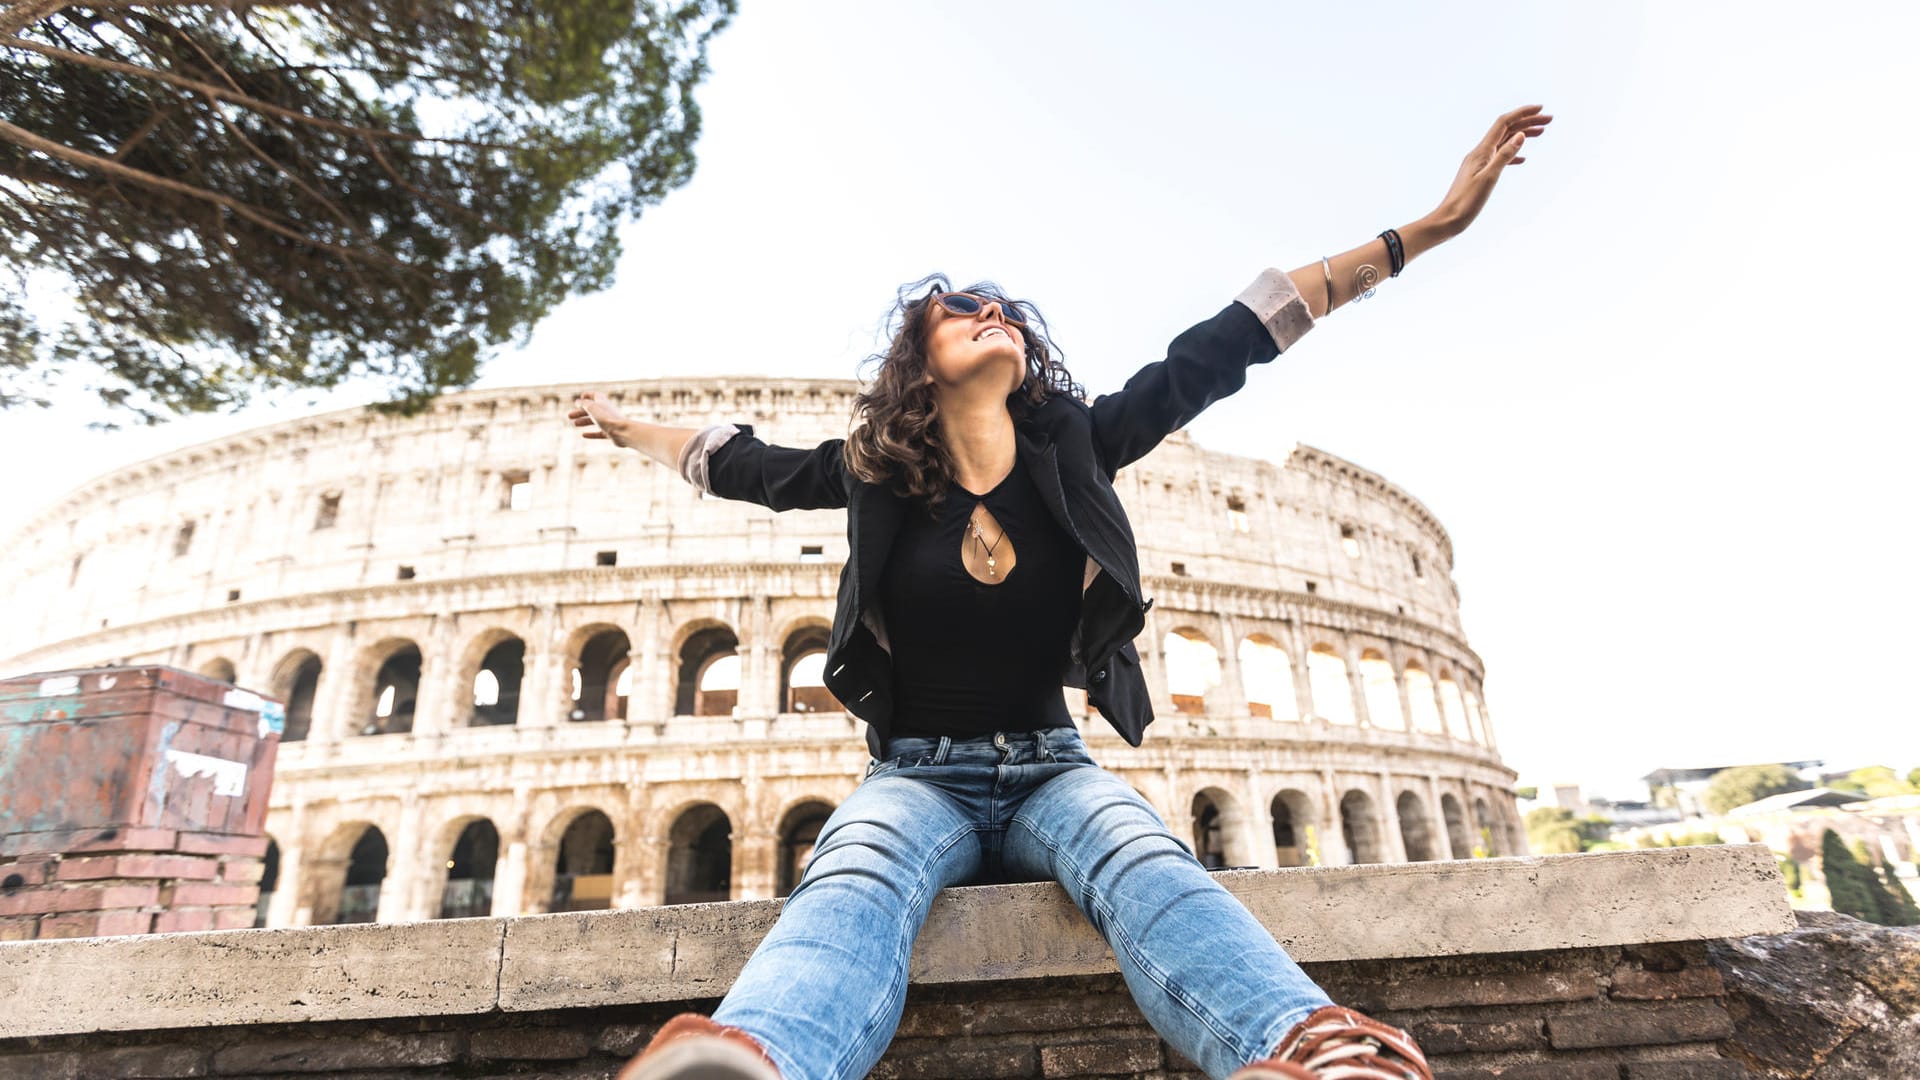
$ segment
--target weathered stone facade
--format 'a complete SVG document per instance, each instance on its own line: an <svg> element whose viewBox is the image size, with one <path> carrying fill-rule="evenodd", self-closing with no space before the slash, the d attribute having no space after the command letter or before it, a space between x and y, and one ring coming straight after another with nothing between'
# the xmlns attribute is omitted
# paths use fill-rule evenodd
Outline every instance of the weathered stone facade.
<svg viewBox="0 0 1920 1080"><path fill-rule="evenodd" d="M807 671L823 654L846 537L840 511L787 512L703 497L673 472L637 454L582 440L564 416L580 386L454 393L410 420L353 410L267 427L130 466L88 484L27 522L0 553L0 582L16 614L0 631L0 673L162 662L231 680L288 703L288 729L271 794L267 926L521 913L783 895L822 820L855 786L867 759L859 726ZM1073 689L1064 692L1097 760L1136 786L1209 863L1254 867L1441 859L1523 852L1523 835L1484 707L1483 668L1460 627L1449 537L1425 506L1380 477L1318 450L1296 446L1281 464L1206 451L1178 432L1116 481L1139 540L1144 587L1157 600L1138 643L1159 716L1142 748L1127 747ZM748 421L768 441L802 446L845 433L855 382L705 377L598 386L630 414L675 426ZM1212 649L1218 677L1178 672L1168 657Z"/></svg>

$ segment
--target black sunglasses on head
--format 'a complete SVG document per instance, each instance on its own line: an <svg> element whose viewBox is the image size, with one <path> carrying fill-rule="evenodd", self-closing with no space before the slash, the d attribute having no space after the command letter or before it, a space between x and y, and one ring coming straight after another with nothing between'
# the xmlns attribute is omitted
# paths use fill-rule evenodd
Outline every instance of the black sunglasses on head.
<svg viewBox="0 0 1920 1080"><path fill-rule="evenodd" d="M998 305L1005 321L1025 327L1026 321L1016 305L996 298L985 300L964 292L931 293L928 300L939 304L950 313L966 316L977 315L990 302Z"/></svg>

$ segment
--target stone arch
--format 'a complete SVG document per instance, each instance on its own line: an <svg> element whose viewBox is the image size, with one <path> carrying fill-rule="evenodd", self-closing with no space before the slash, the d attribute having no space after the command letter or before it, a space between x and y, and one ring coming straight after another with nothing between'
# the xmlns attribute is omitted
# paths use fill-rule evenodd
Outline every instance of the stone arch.
<svg viewBox="0 0 1920 1080"><path fill-rule="evenodd" d="M325 920L315 916L315 922L338 926L352 922L373 922L380 917L380 888L386 884L386 874L392 855L384 834L376 824L364 824L353 835L345 856L327 860L338 868L340 883L331 890L335 907Z"/></svg>
<svg viewBox="0 0 1920 1080"><path fill-rule="evenodd" d="M1463 689L1463 696L1466 714L1471 740L1475 743L1483 746L1490 745L1491 740L1486 733L1484 711L1480 699L1472 689Z"/></svg>
<svg viewBox="0 0 1920 1080"><path fill-rule="evenodd" d="M1320 641L1311 647L1308 656L1309 681L1315 714L1333 724L1353 725L1358 722L1354 712L1351 687L1347 677L1347 663L1332 645Z"/></svg>
<svg viewBox="0 0 1920 1080"><path fill-rule="evenodd" d="M1172 628L1164 635L1161 644L1168 686L1175 712L1186 715L1204 715L1206 711L1205 698L1207 691L1221 682L1221 668L1218 651L1209 637L1198 629L1185 625Z"/></svg>
<svg viewBox="0 0 1920 1080"><path fill-rule="evenodd" d="M1316 835L1317 824L1313 808L1314 802L1303 790L1285 789L1274 795L1270 805L1277 862L1281 867L1315 865L1319 863Z"/></svg>
<svg viewBox="0 0 1920 1080"><path fill-rule="evenodd" d="M632 642L624 629L609 623L592 623L571 633L567 646L569 689L569 721L592 722L628 718L631 712L630 697L632 689L630 657Z"/></svg>
<svg viewBox="0 0 1920 1080"><path fill-rule="evenodd" d="M1228 791L1216 786L1208 786L1196 792L1190 802L1191 837L1196 858L1209 868L1254 865L1256 860L1245 849L1246 816L1241 801Z"/></svg>
<svg viewBox="0 0 1920 1080"><path fill-rule="evenodd" d="M580 808L570 819L554 843L553 882L547 910L551 912L606 910L612 906L612 889L615 870L615 828L609 816L598 808Z"/></svg>
<svg viewBox="0 0 1920 1080"><path fill-rule="evenodd" d="M303 741L310 733L319 680L324 669L322 658L311 649L297 648L284 655L275 665L269 679L269 694L285 704L285 726L281 736L282 742Z"/></svg>
<svg viewBox="0 0 1920 1080"><path fill-rule="evenodd" d="M1444 793L1441 797L1442 818L1455 860L1470 857L1474 845L1469 835L1464 812L1460 802L1452 793Z"/></svg>
<svg viewBox="0 0 1920 1080"><path fill-rule="evenodd" d="M1438 687L1443 719L1448 735L1461 741L1471 741L1471 735L1467 727L1465 710L1459 686L1450 672L1443 671L1438 678Z"/></svg>
<svg viewBox="0 0 1920 1080"><path fill-rule="evenodd" d="M260 881L253 928L265 928L267 921L271 898L279 887L280 849L276 839L269 833L267 848L263 856L263 869Z"/></svg>
<svg viewBox="0 0 1920 1080"><path fill-rule="evenodd" d="M495 874L502 842L497 828L486 816L462 815L441 829L433 850L447 854L434 869L432 880L441 886L436 918L484 917L491 914Z"/></svg>
<svg viewBox="0 0 1920 1080"><path fill-rule="evenodd" d="M1384 862L1384 846L1381 842L1379 817L1373 798L1364 791L1356 788L1346 792L1340 803L1342 836L1353 864Z"/></svg>
<svg viewBox="0 0 1920 1080"><path fill-rule="evenodd" d="M1490 856L1504 853L1499 850L1498 823L1493 817L1487 802L1483 797L1477 797L1473 800L1474 822L1476 833L1476 848Z"/></svg>
<svg viewBox="0 0 1920 1080"><path fill-rule="evenodd" d="M366 673L354 697L355 732L362 735L408 732L412 730L420 683L423 658L419 646L409 638L396 637L383 639L365 650L360 668Z"/></svg>
<svg viewBox="0 0 1920 1080"><path fill-rule="evenodd" d="M1417 661L1409 661L1404 669L1409 705L1409 723L1413 731L1434 734L1444 733L1444 726L1436 704L1434 682L1422 666Z"/></svg>
<svg viewBox="0 0 1920 1080"><path fill-rule="evenodd" d="M688 632L674 652L676 669L674 715L731 716L738 702L739 680L739 638L729 626L710 624Z"/></svg>
<svg viewBox="0 0 1920 1080"><path fill-rule="evenodd" d="M835 808L833 804L821 798L808 798L787 810L780 818L777 833L776 896L783 897L789 895L801 879L819 833Z"/></svg>
<svg viewBox="0 0 1920 1080"><path fill-rule="evenodd" d="M1432 820L1423 800L1413 791L1402 791L1396 799L1396 813L1399 819L1401 835L1408 861L1432 861L1438 859L1438 848Z"/></svg>
<svg viewBox="0 0 1920 1080"><path fill-rule="evenodd" d="M824 685L824 666L830 639L830 626L817 622L809 622L791 630L782 638L779 697L780 712L824 712L841 711L843 706Z"/></svg>
<svg viewBox="0 0 1920 1080"><path fill-rule="evenodd" d="M1380 651L1370 648L1363 651L1359 663L1365 694L1368 717L1371 726L1396 731L1405 731L1407 726L1400 702L1399 690L1392 662Z"/></svg>
<svg viewBox="0 0 1920 1080"><path fill-rule="evenodd" d="M236 665L229 659L223 656L211 659L200 665L198 673L210 679L233 686L237 681Z"/></svg>
<svg viewBox="0 0 1920 1080"><path fill-rule="evenodd" d="M1299 720L1291 659L1283 646L1271 636L1263 633L1253 633L1244 637L1237 647L1236 652L1251 715L1281 720Z"/></svg>
<svg viewBox="0 0 1920 1080"><path fill-rule="evenodd" d="M664 903L668 905L723 901L731 898L732 828L730 817L717 804L702 802L688 807L675 817L668 831Z"/></svg>
<svg viewBox="0 0 1920 1080"><path fill-rule="evenodd" d="M516 632L496 627L487 630L470 640L461 652L457 672L461 705L459 726L475 727L517 723L526 665L526 643Z"/></svg>

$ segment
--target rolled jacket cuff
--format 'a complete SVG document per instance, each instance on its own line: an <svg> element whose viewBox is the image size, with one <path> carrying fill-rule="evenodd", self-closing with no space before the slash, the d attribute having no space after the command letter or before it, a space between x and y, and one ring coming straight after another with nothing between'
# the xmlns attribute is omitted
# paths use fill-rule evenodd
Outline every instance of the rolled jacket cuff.
<svg viewBox="0 0 1920 1080"><path fill-rule="evenodd" d="M1288 274L1276 268L1269 268L1263 272L1235 299L1250 309L1267 329L1279 349L1283 352L1310 330L1317 322Z"/></svg>
<svg viewBox="0 0 1920 1080"><path fill-rule="evenodd" d="M705 427L690 438L681 449L677 464L679 472L683 478L707 494L712 494L708 471L708 460L713 452L741 430L735 424L717 424Z"/></svg>

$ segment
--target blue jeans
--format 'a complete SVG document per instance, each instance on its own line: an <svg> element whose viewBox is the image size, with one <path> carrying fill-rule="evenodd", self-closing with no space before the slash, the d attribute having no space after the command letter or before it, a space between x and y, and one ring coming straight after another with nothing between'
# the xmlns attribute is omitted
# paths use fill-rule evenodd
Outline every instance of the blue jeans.
<svg viewBox="0 0 1920 1080"><path fill-rule="evenodd" d="M766 1047L785 1080L854 1080L868 1074L889 1045L903 1013L911 949L937 892L949 886L1056 879L1111 947L1134 999L1151 1025L1169 1044L1215 1079L1270 1054L1288 1029L1329 1000L1240 902L1217 882L1130 785L1093 763L1076 729L1064 727L963 739L897 737L823 827L804 875L712 1019L744 1030Z"/></svg>

